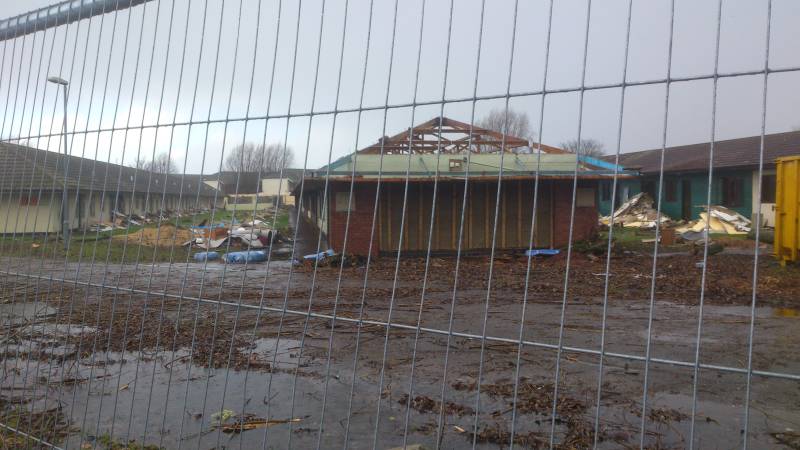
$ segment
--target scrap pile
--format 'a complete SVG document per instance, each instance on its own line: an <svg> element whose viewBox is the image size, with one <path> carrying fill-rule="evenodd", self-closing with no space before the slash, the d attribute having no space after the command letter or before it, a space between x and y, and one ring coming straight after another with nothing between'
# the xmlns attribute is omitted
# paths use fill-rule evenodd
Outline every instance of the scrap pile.
<svg viewBox="0 0 800 450"><path fill-rule="evenodd" d="M744 216L730 209L717 205L713 205L704 212L699 214L700 218L682 227L675 230L687 239L697 236L701 239L707 227L709 232L714 234L745 235L751 230L751 221Z"/></svg>
<svg viewBox="0 0 800 450"><path fill-rule="evenodd" d="M223 224L211 225L204 225L193 227L192 231L194 235L190 243L205 249L215 249L225 246L229 243L231 247L240 248L262 249L269 246L269 242L281 239L276 231L265 226L266 224L261 220L257 219L251 222L245 222L234 228L228 229Z"/></svg>
<svg viewBox="0 0 800 450"><path fill-rule="evenodd" d="M607 226L620 224L626 228L653 229L656 227L656 222L658 219L661 225L670 222L671 218L662 213L659 220L658 212L653 206L653 199L646 193L642 192L632 197L615 210L611 216L605 216L600 219L600 223Z"/></svg>

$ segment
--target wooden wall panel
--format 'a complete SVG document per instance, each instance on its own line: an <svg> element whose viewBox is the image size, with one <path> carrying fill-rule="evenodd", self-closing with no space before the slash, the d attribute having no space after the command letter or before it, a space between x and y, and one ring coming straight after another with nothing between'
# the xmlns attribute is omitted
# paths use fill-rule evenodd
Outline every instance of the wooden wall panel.
<svg viewBox="0 0 800 450"><path fill-rule="evenodd" d="M524 249L528 248L533 207L533 181L503 181L497 231L497 249ZM485 250L491 248L496 198L497 182L470 182L467 200L462 250ZM457 250L463 195L463 183L459 181L439 183L431 250L436 252ZM409 185L402 251L423 253L427 250L433 187L432 183L424 185L413 183ZM393 252L397 250L399 240L404 190L404 183L383 185L380 201L379 222L381 252ZM534 246L539 248L551 246L552 224L551 184L541 181L539 188L539 200L537 204L537 223L535 233Z"/></svg>

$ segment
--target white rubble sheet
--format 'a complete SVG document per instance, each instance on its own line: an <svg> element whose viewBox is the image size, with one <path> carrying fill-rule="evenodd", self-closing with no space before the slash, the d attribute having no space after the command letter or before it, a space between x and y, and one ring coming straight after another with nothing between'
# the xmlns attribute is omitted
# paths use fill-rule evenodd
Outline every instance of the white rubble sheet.
<svg viewBox="0 0 800 450"><path fill-rule="evenodd" d="M684 226L677 228L676 232L682 234L690 231L695 232L703 232L708 228L709 232L715 234L742 235L748 234L751 230L751 221L744 216L728 208L717 205L712 205L707 212L700 213L700 218Z"/></svg>
<svg viewBox="0 0 800 450"><path fill-rule="evenodd" d="M604 225L611 225L613 216L613 224L618 225L620 224L626 228L655 229L657 220L662 225L666 223L671 222L671 218L662 213L659 215L656 209L653 208L653 199L646 193L642 192L635 195L629 199L614 211L613 215L602 217L599 222Z"/></svg>

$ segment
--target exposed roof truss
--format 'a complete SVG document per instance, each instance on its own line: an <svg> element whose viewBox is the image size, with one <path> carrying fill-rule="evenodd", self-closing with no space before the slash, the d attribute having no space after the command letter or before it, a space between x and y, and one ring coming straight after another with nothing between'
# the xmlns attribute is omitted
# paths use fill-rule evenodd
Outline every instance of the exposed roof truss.
<svg viewBox="0 0 800 450"><path fill-rule="evenodd" d="M514 152L515 149L531 145L527 140L523 139L465 123L444 117L437 117L390 137L383 137L376 143L359 151L362 154L378 154L382 152L386 155L397 154L431 154L440 153L449 154ZM563 150L547 146L541 146L541 150L548 153L564 153ZM538 144L533 148L539 148Z"/></svg>

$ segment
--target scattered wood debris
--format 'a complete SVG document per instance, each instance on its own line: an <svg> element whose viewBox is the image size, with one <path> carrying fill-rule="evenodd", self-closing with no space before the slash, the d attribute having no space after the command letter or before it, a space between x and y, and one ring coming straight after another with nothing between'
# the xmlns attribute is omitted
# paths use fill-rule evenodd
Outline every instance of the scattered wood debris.
<svg viewBox="0 0 800 450"><path fill-rule="evenodd" d="M282 424L295 423L301 422L302 418L278 419L273 419L267 420L251 414L233 415L234 421L220 424L219 426L224 433L239 433L250 430L260 429Z"/></svg>
<svg viewBox="0 0 800 450"><path fill-rule="evenodd" d="M413 398L410 407L416 411L422 413L438 413L442 410L441 403L429 397L422 395L418 395ZM445 402L444 407L444 415L452 415L461 416L474 413L474 410L470 407L450 402ZM408 401L408 394L404 394L399 398L398 403L402 405L407 405Z"/></svg>
<svg viewBox="0 0 800 450"><path fill-rule="evenodd" d="M607 226L620 224L624 227L628 228L655 229L657 220L662 225L671 221L672 219L662 213L659 215L657 210L653 208L654 203L649 194L642 192L633 196L614 211L612 215L600 218L600 223Z"/></svg>
<svg viewBox="0 0 800 450"><path fill-rule="evenodd" d="M751 221L747 218L737 212L719 205L712 205L707 211L699 214L699 219L684 226L677 228L676 231L687 238L699 235L701 239L707 228L710 233L717 234L740 235L747 235L751 230Z"/></svg>

